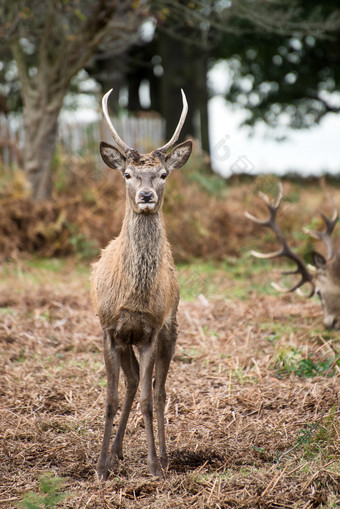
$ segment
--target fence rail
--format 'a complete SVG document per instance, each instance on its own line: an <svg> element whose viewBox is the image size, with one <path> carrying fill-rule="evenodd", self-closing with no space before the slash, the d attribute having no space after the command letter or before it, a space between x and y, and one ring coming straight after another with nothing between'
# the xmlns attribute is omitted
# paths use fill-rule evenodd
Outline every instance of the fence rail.
<svg viewBox="0 0 340 509"><path fill-rule="evenodd" d="M98 154L98 144L101 139L113 144L112 136L105 122L101 120L76 122L68 120L61 120L59 125L58 138L57 142L67 154L71 154L84 156ZM120 117L112 120L116 129L126 144L142 152L146 153L160 146L164 143L165 131L165 120L158 116L145 115L147 116L127 117ZM8 167L22 165L23 153L23 141L24 137L22 125L17 116L6 115L0 115L0 163Z"/></svg>

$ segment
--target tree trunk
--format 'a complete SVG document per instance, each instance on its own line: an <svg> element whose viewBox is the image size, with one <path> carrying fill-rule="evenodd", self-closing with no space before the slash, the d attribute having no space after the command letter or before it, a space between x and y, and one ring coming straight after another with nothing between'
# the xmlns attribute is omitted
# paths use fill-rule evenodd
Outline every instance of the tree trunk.
<svg viewBox="0 0 340 509"><path fill-rule="evenodd" d="M159 36L159 47L163 65L163 74L161 82L161 114L166 120L166 140L170 139L176 127L182 108L180 89L183 88L186 94L189 106L187 117L181 132L180 141L184 140L186 135L195 136L192 119L194 112L192 106L192 90L189 90L186 85L187 81L186 53L184 45L166 33L160 31Z"/></svg>
<svg viewBox="0 0 340 509"><path fill-rule="evenodd" d="M162 78L161 112L166 121L166 138L169 139L172 135L177 124L182 107L179 91L182 87L186 94L188 100L189 108L187 117L181 133L181 140L189 135L199 140L204 151L209 154L208 125L208 121L207 102L208 98L207 85L207 64L208 52L203 49L183 40L179 40L166 33L159 33L159 40L160 52L164 65L164 72Z"/></svg>
<svg viewBox="0 0 340 509"><path fill-rule="evenodd" d="M25 139L24 148L24 168L31 187L31 191L32 195L35 200L43 200L50 197L52 189L52 181L51 168L56 142L58 126L58 118L62 104L62 98L58 99L55 96L49 105L48 101L43 101L41 95L37 93L31 94L26 99L23 115Z"/></svg>
<svg viewBox="0 0 340 509"><path fill-rule="evenodd" d="M207 79L208 67L207 63L208 59L208 53L205 51L200 51L200 55L196 55L195 61L196 65L196 88L197 92L196 97L196 106L199 113L200 131L201 146L204 152L210 155L209 133L208 118L208 103L209 97L207 83Z"/></svg>

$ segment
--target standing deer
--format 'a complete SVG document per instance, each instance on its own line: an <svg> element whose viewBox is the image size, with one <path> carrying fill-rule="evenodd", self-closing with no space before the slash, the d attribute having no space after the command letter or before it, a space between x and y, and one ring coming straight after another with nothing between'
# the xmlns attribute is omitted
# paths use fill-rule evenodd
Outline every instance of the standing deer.
<svg viewBox="0 0 340 509"><path fill-rule="evenodd" d="M265 220L261 220L246 212L246 217L258 224L272 229L282 246L279 250L271 253L263 254L252 250L251 254L259 258L268 259L280 257L286 257L294 261L297 266L296 270L283 272L284 275L289 275L300 274L300 279L292 288L283 291L292 292L296 290L306 283L310 283L312 288L309 297L311 297L316 293L319 297L323 306L324 320L324 324L327 329L340 329L340 252L336 252L333 242L331 237L339 217L338 211L333 201L333 213L331 218L327 218L322 212L320 212L325 224L325 229L321 232L306 230L311 236L324 242L327 252L327 258L316 252L312 253L313 262L316 268L315 272L311 272L300 257L291 250L281 230L276 221L276 217L282 197L282 185L280 182L279 189L278 199L273 203L267 195L260 193L269 211L269 218Z"/></svg>
<svg viewBox="0 0 340 509"><path fill-rule="evenodd" d="M179 299L179 288L170 247L165 232L162 213L162 205L165 182L172 170L181 168L189 159L192 149L192 141L185 141L167 153L177 141L186 117L188 107L184 92L182 91L183 108L176 130L168 143L148 154L142 154L126 145L118 135L110 120L107 104L111 89L102 99L103 113L116 143L120 150L104 142L100 144L101 157L109 168L120 171L125 180L126 190L126 210L120 234L102 252L100 260L94 265L91 281L91 297L103 331L104 355L107 378L107 393L104 434L101 451L97 466L99 476L106 479L117 458L123 459L122 445L128 417L141 378L140 406L144 421L148 448L147 464L149 472L156 476L161 476L168 463L165 438L164 413L166 396L165 384L170 362L174 352L177 334L176 316ZM113 421L118 409L118 385L120 366L124 372L126 392L116 436L109 455L109 448ZM157 417L160 453L160 463L156 454L153 426L152 376L155 369L154 404ZM134 347L139 352L139 364L136 357Z"/></svg>

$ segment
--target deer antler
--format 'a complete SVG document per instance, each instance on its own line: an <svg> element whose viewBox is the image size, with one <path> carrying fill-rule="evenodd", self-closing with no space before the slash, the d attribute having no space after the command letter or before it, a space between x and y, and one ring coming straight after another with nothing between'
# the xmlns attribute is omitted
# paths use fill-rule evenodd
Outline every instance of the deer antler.
<svg viewBox="0 0 340 509"><path fill-rule="evenodd" d="M126 153L133 148L126 145L124 141L119 136L110 119L107 106L108 98L112 91L112 88L102 97L102 109L109 128L118 146L122 149L123 153ZM178 124L172 137L169 142L164 145L156 150L160 151L165 152L173 146L177 141L184 123L188 110L188 106L185 94L181 88L182 98L183 103L182 112Z"/></svg>
<svg viewBox="0 0 340 509"><path fill-rule="evenodd" d="M259 194L266 204L269 211L269 218L266 220L261 220L252 215L247 212L245 214L247 218L260 225L266 227L271 228L282 245L281 249L277 250L277 251L264 254L256 251L251 251L251 254L256 257L264 259L269 259L281 257L286 257L294 261L297 266L296 270L282 272L283 275L289 275L300 274L301 276L300 280L291 289L281 289L281 291L292 292L301 287L304 283L308 282L312 284L312 289L310 295L311 297L314 293L313 276L308 270L301 258L292 251L288 245L286 239L276 221L276 215L278 211L283 194L282 189L282 184L279 182L279 195L273 204L268 196L261 192Z"/></svg>
<svg viewBox="0 0 340 509"><path fill-rule="evenodd" d="M107 123L110 130L113 136L113 139L122 150L124 154L131 150L131 147L128 147L125 143L120 137L114 127L110 119L110 117L108 111L108 106L107 104L109 96L111 93L113 89L111 89L103 96L102 101L102 110Z"/></svg>
<svg viewBox="0 0 340 509"><path fill-rule="evenodd" d="M176 142L177 141L184 123L185 121L188 109L188 106L185 94L182 88L181 91L183 104L182 111L178 124L172 137L168 143L157 149L158 150L164 152L165 152L173 146Z"/></svg>
<svg viewBox="0 0 340 509"><path fill-rule="evenodd" d="M308 228L305 228L304 231L312 236L313 238L321 240L325 243L327 250L327 259L329 260L334 257L335 251L333 241L331 237L337 222L339 218L339 213L333 198L334 197L330 196L333 206L333 212L331 218L327 218L325 214L321 211L319 211L324 221L325 225L325 229L322 231L309 230Z"/></svg>

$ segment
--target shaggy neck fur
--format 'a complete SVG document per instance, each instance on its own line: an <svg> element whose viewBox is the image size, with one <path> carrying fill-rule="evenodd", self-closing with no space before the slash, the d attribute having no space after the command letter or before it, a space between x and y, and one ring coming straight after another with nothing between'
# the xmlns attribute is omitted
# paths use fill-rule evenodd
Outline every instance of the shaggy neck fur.
<svg viewBox="0 0 340 509"><path fill-rule="evenodd" d="M158 273L158 268L162 261L165 237L162 214L160 211L153 214L136 213L129 208L127 208L122 228L122 232L125 243L124 249L125 257L123 261L124 265L124 273L128 274L135 291L143 293L148 292L152 286Z"/></svg>

